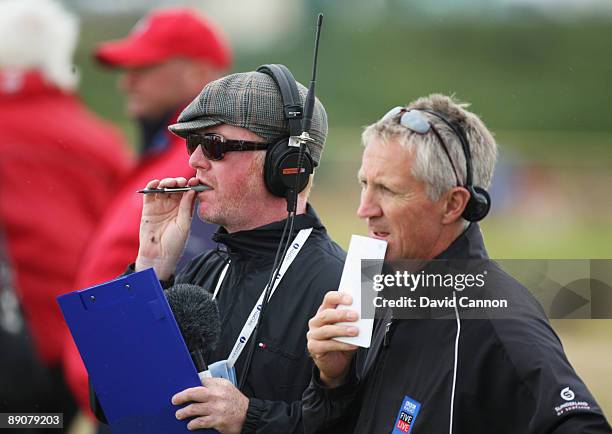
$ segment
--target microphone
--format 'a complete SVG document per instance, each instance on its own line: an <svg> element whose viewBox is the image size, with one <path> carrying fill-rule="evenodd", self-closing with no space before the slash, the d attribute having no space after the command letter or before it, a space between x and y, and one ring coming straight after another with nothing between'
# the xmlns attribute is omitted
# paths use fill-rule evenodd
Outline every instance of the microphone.
<svg viewBox="0 0 612 434"><path fill-rule="evenodd" d="M164 291L169 304L198 372L207 371L205 360L215 350L220 334L220 320L218 308L210 293L200 286L180 283Z"/></svg>

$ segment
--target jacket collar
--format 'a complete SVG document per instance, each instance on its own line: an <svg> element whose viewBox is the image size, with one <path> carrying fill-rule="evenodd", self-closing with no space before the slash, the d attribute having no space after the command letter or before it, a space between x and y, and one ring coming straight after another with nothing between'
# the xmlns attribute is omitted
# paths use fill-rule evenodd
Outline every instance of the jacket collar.
<svg viewBox="0 0 612 434"><path fill-rule="evenodd" d="M41 73L33 70L29 71L21 71L9 69L0 69L0 98L4 99L15 98L23 98L24 96L55 95L70 94L70 92L66 92L46 80Z"/></svg>
<svg viewBox="0 0 612 434"><path fill-rule="evenodd" d="M275 222L250 230L228 233L222 226L213 236L213 241L224 245L232 256L236 255L241 256L253 257L272 256L276 253L281 237L286 219ZM293 233L290 239L294 238L299 230L312 227L316 230L324 231L325 229L311 205L307 203L306 213L295 216Z"/></svg>
<svg viewBox="0 0 612 434"><path fill-rule="evenodd" d="M488 259L488 255L480 228L477 223L470 223L467 229L456 239L451 244L446 250L436 257L436 259Z"/></svg>

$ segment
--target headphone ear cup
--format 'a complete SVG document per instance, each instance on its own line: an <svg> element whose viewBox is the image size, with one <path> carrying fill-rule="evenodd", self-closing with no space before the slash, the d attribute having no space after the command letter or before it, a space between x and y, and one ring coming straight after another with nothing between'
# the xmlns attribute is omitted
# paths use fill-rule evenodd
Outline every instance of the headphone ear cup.
<svg viewBox="0 0 612 434"><path fill-rule="evenodd" d="M292 147L288 146L288 138L285 138L272 145L267 151L264 166L264 178L265 184L269 192L278 197L287 197L288 189L296 189L296 181L300 180L297 189L297 193L301 192L308 184L309 179L309 175L313 173L314 164L307 148L302 154L300 165L301 169L299 179L296 179L299 156L299 148Z"/></svg>
<svg viewBox="0 0 612 434"><path fill-rule="evenodd" d="M470 186L466 187L470 194L470 198L462 214L463 218L471 222L476 222L484 219L490 210L491 204L491 199L489 193L483 188L476 186Z"/></svg>
<svg viewBox="0 0 612 434"><path fill-rule="evenodd" d="M283 186L279 184L277 177L275 174L275 162L278 158L279 148L285 147L288 139L283 139L276 142L267 149L264 166L264 180L267 190L275 196L283 196Z"/></svg>

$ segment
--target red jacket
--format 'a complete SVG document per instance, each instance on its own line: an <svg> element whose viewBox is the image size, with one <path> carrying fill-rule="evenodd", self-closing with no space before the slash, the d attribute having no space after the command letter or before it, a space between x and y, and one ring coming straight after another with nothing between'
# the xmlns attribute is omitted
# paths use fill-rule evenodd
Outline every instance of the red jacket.
<svg viewBox="0 0 612 434"><path fill-rule="evenodd" d="M181 176L188 178L196 173L188 164L189 157L187 153L184 139L176 136L164 129L162 146L155 147L157 150L144 157L130 173L119 189L115 192L97 232L90 242L81 263L76 282L77 288L81 289L113 279L125 271L126 267L136 259L139 245L139 231L143 196L135 192L144 187L150 180ZM66 379L81 408L85 411L89 411L88 379L87 374L72 338L68 335L65 343L64 366ZM205 247L210 247L210 236L217 227L197 221L192 226L190 242L199 241L198 253ZM200 229L194 235L194 225Z"/></svg>
<svg viewBox="0 0 612 434"><path fill-rule="evenodd" d="M59 364L65 335L65 325L55 298L59 295L76 289L75 275L87 242L113 194L113 188L129 169L132 161L126 144L116 130L87 110L75 95L64 92L48 83L37 73L18 75L0 70L0 208L0 220L5 229L9 254L15 267L16 283L35 344L43 361L49 365Z"/></svg>

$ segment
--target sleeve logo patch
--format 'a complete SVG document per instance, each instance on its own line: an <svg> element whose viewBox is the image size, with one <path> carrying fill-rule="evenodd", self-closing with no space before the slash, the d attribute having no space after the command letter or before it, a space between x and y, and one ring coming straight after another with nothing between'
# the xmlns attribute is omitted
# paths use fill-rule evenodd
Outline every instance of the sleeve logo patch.
<svg viewBox="0 0 612 434"><path fill-rule="evenodd" d="M575 395L573 391L568 387L565 387L560 393L561 398L562 398L566 401L570 401L574 399L575 397Z"/></svg>
<svg viewBox="0 0 612 434"><path fill-rule="evenodd" d="M397 416L392 434L409 434L411 431L414 422L420 410L421 404L408 396L405 396L400 409Z"/></svg>
<svg viewBox="0 0 612 434"><path fill-rule="evenodd" d="M567 402L555 407L554 408L557 416L560 416L569 412L574 411L591 411L591 406L588 402L582 401L574 401L575 397L575 393L568 387L565 388L560 391L560 397Z"/></svg>

